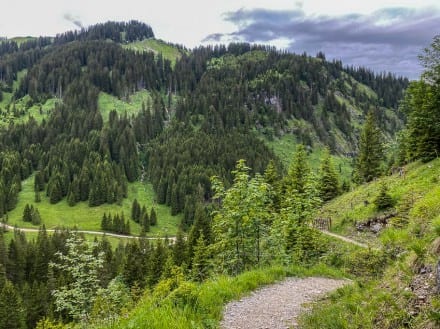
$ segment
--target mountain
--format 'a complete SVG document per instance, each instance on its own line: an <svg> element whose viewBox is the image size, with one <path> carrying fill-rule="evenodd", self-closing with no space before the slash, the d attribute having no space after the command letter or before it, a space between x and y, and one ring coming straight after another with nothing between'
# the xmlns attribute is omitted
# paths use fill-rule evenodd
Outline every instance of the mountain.
<svg viewBox="0 0 440 329"><path fill-rule="evenodd" d="M26 169L17 174L17 184L36 170L43 172L46 195L51 195L53 186L57 186L53 204L67 197L73 205L80 201L89 201L91 206L115 202L127 196L124 181L133 182L140 176L142 167L157 195L157 201L171 206L173 214L185 213L185 226L191 225L196 199L210 200L211 195L209 176L219 175L230 181L230 172L239 158L245 158L256 172L262 172L270 159L277 157L269 147L291 135L298 141L313 148L327 146L337 155L352 155L356 153L359 130L368 111L374 111L386 140L392 141L395 132L402 127L403 115L398 110L398 102L409 81L389 74L376 74L365 68L344 67L340 61L327 61L322 53L312 57L281 52L271 47L245 44L197 48L190 51L182 47L155 40L151 26L134 21L128 23L110 22L93 26L87 29L60 34L54 38L40 37L18 44L13 41L2 41L0 49L0 74L2 97L0 108L3 119L3 152L19 152L18 161L26 164ZM111 94L116 102L129 103L133 94L144 91L149 94L137 108L123 106L117 113L100 105ZM90 201L91 188L78 189L82 177L88 177L92 186L100 186L98 194L107 196ZM86 150L72 159L72 147ZM97 177L101 167L107 168L105 177ZM92 162L99 163L95 169L86 168ZM14 140L11 136L24 134L25 138ZM14 207L13 201L3 212Z"/></svg>
<svg viewBox="0 0 440 329"><path fill-rule="evenodd" d="M109 322L108 313L118 314L138 301L144 289L153 291L153 304L161 304L163 298L175 306L194 302L195 282L208 278L213 269L234 275L257 266L269 265L274 258L282 264L296 262L306 267L326 257L331 258L344 247L334 245L304 223L321 202L319 178L334 185L329 198L341 192L339 179L344 180L343 191L350 190L351 171L366 117L371 127L389 147L386 161L392 166L396 133L404 126L405 116L398 108L409 80L386 73L377 74L366 68L348 67L339 61L328 61L322 53L312 56L288 53L266 46L238 43L190 49L155 39L151 26L132 20L127 23L109 22L51 37L27 38L0 41L0 215L9 225L36 229L40 224L36 239L29 238L31 232L0 232L0 303L13 294L15 308L23 311L12 312L18 328L52 325L43 318L57 316L65 322L89 321L88 317ZM96 235L96 231L136 235L126 242L112 245L108 236L90 246L84 239L70 232L74 227ZM351 274L336 264L338 276Z"/></svg>

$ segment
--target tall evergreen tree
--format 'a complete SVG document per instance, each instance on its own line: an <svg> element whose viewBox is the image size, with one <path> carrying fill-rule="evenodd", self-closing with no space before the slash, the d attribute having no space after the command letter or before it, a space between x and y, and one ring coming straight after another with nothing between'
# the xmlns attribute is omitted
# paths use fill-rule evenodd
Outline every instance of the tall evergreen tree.
<svg viewBox="0 0 440 329"><path fill-rule="evenodd" d="M329 150L327 148L322 158L321 163L319 174L319 182L318 187L320 198L324 201L328 201L332 199L337 196L340 192L340 188L338 176L334 167Z"/></svg>
<svg viewBox="0 0 440 329"><path fill-rule="evenodd" d="M25 319L25 314L21 299L18 293L11 282L7 281L3 287L3 288L0 292L0 329L22 329L26 328Z"/></svg>
<svg viewBox="0 0 440 329"><path fill-rule="evenodd" d="M356 165L355 169L356 179L359 183L368 182L379 176L381 173L381 165L383 158L383 149L382 134L378 126L373 111L368 112L368 113L359 138L359 153L356 161Z"/></svg>

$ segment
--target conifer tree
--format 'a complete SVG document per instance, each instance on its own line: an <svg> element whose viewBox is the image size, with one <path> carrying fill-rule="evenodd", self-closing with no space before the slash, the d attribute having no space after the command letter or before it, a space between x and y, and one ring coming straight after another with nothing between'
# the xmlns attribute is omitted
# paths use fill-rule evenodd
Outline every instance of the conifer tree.
<svg viewBox="0 0 440 329"><path fill-rule="evenodd" d="M378 211L379 210L384 210L394 205L394 202L392 198L389 194L387 185L383 182L382 182L380 186L379 194L377 196L373 201Z"/></svg>
<svg viewBox="0 0 440 329"><path fill-rule="evenodd" d="M143 227L144 232L150 232L150 219L147 212L143 212L141 224L142 224L142 229Z"/></svg>
<svg viewBox="0 0 440 329"><path fill-rule="evenodd" d="M154 206L151 210L149 220L150 218L150 225L153 226L157 225L157 217L156 212L154 208Z"/></svg>
<svg viewBox="0 0 440 329"><path fill-rule="evenodd" d="M31 208L29 204L26 204L24 208L22 219L25 222L30 222L32 221L32 217Z"/></svg>
<svg viewBox="0 0 440 329"><path fill-rule="evenodd" d="M210 267L209 253L208 250L203 233L201 233L198 239L194 249L194 256L192 261L191 276L193 280L200 282L208 278Z"/></svg>
<svg viewBox="0 0 440 329"><path fill-rule="evenodd" d="M371 110L367 115L366 120L363 126L359 140L359 153L356 162L356 166L355 170L356 174L356 179L359 183L368 182L379 176L381 172L381 164L383 157L383 147L381 131L378 127L374 114Z"/></svg>
<svg viewBox="0 0 440 329"><path fill-rule="evenodd" d="M318 189L320 198L324 201L328 201L334 198L340 193L340 189L338 176L332 162L330 153L328 149L325 150L321 163L319 174L319 180Z"/></svg>
<svg viewBox="0 0 440 329"><path fill-rule="evenodd" d="M25 320L25 315L24 310L21 299L18 293L11 282L7 280L0 292L0 329L26 329Z"/></svg>
<svg viewBox="0 0 440 329"><path fill-rule="evenodd" d="M141 209L139 204L136 198L133 201L132 205L131 214L131 219L136 222L139 223L139 222L141 218Z"/></svg>

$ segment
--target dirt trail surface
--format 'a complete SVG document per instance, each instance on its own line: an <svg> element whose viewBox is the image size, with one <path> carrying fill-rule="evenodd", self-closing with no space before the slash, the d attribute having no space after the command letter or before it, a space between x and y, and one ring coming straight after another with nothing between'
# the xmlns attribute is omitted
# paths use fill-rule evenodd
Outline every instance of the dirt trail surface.
<svg viewBox="0 0 440 329"><path fill-rule="evenodd" d="M358 246L364 248L369 248L369 246L365 244L343 236L330 232L326 230L321 230L322 233L333 237L341 240Z"/></svg>
<svg viewBox="0 0 440 329"><path fill-rule="evenodd" d="M340 280L316 277L310 277L308 278L290 278L278 283L264 287L254 292L249 296L230 303L225 308L221 325L221 329L280 329L295 328L298 315L306 309L303 304L314 301L331 291L350 283L348 280Z"/></svg>
<svg viewBox="0 0 440 329"><path fill-rule="evenodd" d="M123 238L132 239L137 239L141 238L139 236L118 234L106 232L96 231L83 230L69 229L72 231L80 233L95 235L105 235L111 237ZM24 228L16 227L0 223L0 227L3 227L3 229L8 230L12 230L17 229L24 232L39 232L39 229L29 228ZM164 237L142 237L143 239L152 240L163 239L167 239ZM174 236L170 236L166 238L171 241L175 241L176 237ZM57 230L51 229L46 229L47 232L54 232Z"/></svg>

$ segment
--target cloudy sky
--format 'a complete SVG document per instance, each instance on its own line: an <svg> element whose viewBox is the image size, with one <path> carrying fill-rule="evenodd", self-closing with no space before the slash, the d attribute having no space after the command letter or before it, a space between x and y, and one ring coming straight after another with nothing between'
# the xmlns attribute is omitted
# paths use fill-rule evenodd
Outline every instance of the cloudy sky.
<svg viewBox="0 0 440 329"><path fill-rule="evenodd" d="M322 50L328 58L341 59L344 64L368 66L378 72L387 71L417 79L421 69L416 58L422 48L428 46L435 35L440 33L440 0L340 0L334 1L312 0L295 1L279 0L224 0L220 1L186 0L182 1L160 0L126 0L122 1L94 0L22 0L9 2L2 8L8 8L7 13L3 13L0 23L0 35L5 37L49 35L109 20L126 20L135 19L143 21L152 26L157 38L184 45L191 48L201 44L226 43L232 41L245 41L270 44L298 53L306 52L313 55Z"/></svg>

